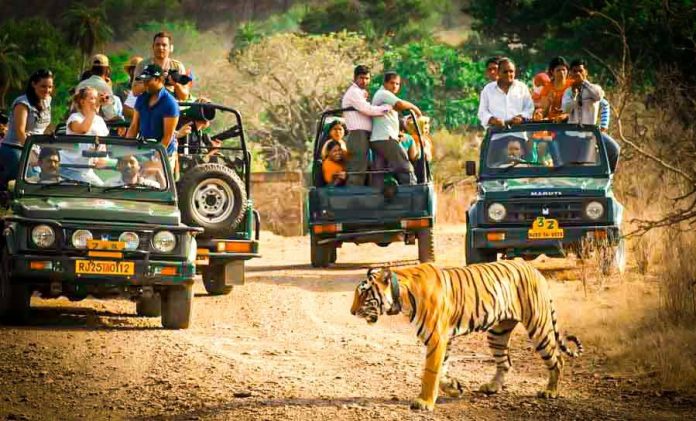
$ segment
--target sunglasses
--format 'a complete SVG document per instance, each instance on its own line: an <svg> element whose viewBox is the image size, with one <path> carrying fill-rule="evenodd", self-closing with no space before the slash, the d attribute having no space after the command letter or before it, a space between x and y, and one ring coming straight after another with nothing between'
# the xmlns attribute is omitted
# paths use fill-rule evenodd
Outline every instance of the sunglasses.
<svg viewBox="0 0 696 421"><path fill-rule="evenodd" d="M34 76L41 78L53 77L53 74L51 70L47 69L40 69L34 72Z"/></svg>

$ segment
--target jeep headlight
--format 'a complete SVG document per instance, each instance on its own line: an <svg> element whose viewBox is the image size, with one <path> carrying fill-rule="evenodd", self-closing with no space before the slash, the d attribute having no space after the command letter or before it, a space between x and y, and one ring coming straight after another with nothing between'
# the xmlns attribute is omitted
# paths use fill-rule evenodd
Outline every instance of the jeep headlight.
<svg viewBox="0 0 696 421"><path fill-rule="evenodd" d="M140 241L138 234L133 232L123 232L119 237L118 241L125 243L125 250L135 250L138 248Z"/></svg>
<svg viewBox="0 0 696 421"><path fill-rule="evenodd" d="M93 239L93 235L89 230L79 229L74 232L71 239L73 247L80 249L84 249L88 247L87 246L88 241Z"/></svg>
<svg viewBox="0 0 696 421"><path fill-rule="evenodd" d="M160 231L154 235L152 242L153 247L159 252L164 253L168 253L174 250L176 246L176 238L174 234L169 231Z"/></svg>
<svg viewBox="0 0 696 421"><path fill-rule="evenodd" d="M505 218L506 214L506 209L503 204L497 203L492 203L488 208L488 215L489 219L496 222L500 222Z"/></svg>
<svg viewBox="0 0 696 421"><path fill-rule="evenodd" d="M593 201L588 203L585 209L585 213L587 217L593 220L597 220L603 215L604 211L604 207L601 202Z"/></svg>
<svg viewBox="0 0 696 421"><path fill-rule="evenodd" d="M44 224L35 226L32 230L31 237L33 242L37 247L44 248L48 248L54 245L55 241L55 234L54 229L47 225Z"/></svg>

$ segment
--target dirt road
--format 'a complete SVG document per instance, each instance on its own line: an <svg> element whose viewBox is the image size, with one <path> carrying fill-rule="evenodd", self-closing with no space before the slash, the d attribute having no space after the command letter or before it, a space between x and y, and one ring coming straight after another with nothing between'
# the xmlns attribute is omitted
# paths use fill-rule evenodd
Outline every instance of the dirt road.
<svg viewBox="0 0 696 421"><path fill-rule="evenodd" d="M0 419L203 419L226 420L265 419L548 419L682 419L694 416L695 401L689 397L646 390L630 377L612 375L604 364L606 357L601 347L588 344L583 358L567 363L560 400L546 401L533 397L546 381L546 371L520 329L512 340L512 368L507 389L497 396L487 397L474 392L495 370L481 333L456 340L450 369L469 389L462 399L441 399L433 413L410 412L407 402L417 394L424 353L409 325L401 319L386 317L373 327L348 314L353 290L369 264L414 259L416 248L398 245L387 248L347 245L339 251L339 266L324 271L308 266L308 242L306 238L283 238L264 232L262 248L264 258L250 263L247 283L226 297L208 297L198 284L193 327L182 331L162 331L157 320L134 317L135 305L127 301L79 301L32 299L33 312L29 327L0 327ZM588 329L577 310L584 299L580 282L551 282L561 322L567 329L581 334ZM455 265L462 256L462 227L444 227L436 234L440 261Z"/></svg>

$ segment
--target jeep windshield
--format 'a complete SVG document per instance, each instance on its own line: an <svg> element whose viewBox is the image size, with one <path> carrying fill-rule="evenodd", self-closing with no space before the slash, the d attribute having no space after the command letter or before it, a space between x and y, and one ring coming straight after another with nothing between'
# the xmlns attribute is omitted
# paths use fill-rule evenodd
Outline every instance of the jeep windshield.
<svg viewBox="0 0 696 421"><path fill-rule="evenodd" d="M500 178L540 176L607 176L606 158L603 146L597 131L593 127L587 128L573 125L553 124L534 124L517 126L503 130L491 130L484 141L481 159L481 177Z"/></svg>
<svg viewBox="0 0 696 421"><path fill-rule="evenodd" d="M85 136L66 136L65 139L45 137L33 140L30 150L25 151L26 157L21 175L22 181L28 185L39 185L40 190L58 189L67 187L82 188L86 191L100 193L129 189L149 191L166 191L170 188L164 164L164 158L158 145L132 140L111 141Z"/></svg>

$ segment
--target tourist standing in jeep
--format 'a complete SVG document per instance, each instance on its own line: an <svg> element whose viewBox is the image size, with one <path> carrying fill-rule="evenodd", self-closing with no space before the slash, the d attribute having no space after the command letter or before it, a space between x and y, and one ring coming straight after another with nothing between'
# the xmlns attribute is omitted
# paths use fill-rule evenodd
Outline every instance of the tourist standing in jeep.
<svg viewBox="0 0 696 421"><path fill-rule="evenodd" d="M169 92L173 94L177 100L184 101L188 99L190 95L190 80L179 83L178 75L184 75L186 71L183 63L170 57L174 47L172 34L165 32L159 32L153 38L153 43L152 47L153 53L152 57L143 60L137 64L134 74L139 76L147 66L154 64L160 66L164 73L165 79L165 83ZM132 87L132 92L136 97L146 91L145 86L136 79Z"/></svg>
<svg viewBox="0 0 696 421"><path fill-rule="evenodd" d="M0 190L6 190L8 181L16 178L23 147L28 136L36 134L43 134L51 123L51 95L53 91L53 75L50 70L42 69L34 72L27 83L25 93L15 99L10 108L7 131L0 147Z"/></svg>
<svg viewBox="0 0 696 421"><path fill-rule="evenodd" d="M342 98L342 109L352 108L356 111L347 111L343 114L348 132L347 141L347 147L351 151L346 167L346 171L351 173L347 181L348 185L360 186L365 185L366 173L368 165L368 156L370 137L372 130L372 117L384 115L392 109L390 105L375 106L370 104L367 99L368 95L367 89L371 77L369 67L359 64L354 70L353 82Z"/></svg>
<svg viewBox="0 0 696 421"><path fill-rule="evenodd" d="M165 147L173 169L175 168L176 158L176 150L175 131L179 117L179 106L175 98L164 88L164 77L162 68L156 64L147 65L136 79L142 81L147 90L140 95L136 101L133 117L129 128L126 137L135 138L139 133L142 138L150 138L159 140Z"/></svg>
<svg viewBox="0 0 696 421"><path fill-rule="evenodd" d="M482 127L496 126L501 127L508 123L518 124L531 117L534 110L534 105L528 87L523 83L515 79L516 71L515 65L509 58L503 58L498 63L498 79L485 86L480 95L480 101L478 115Z"/></svg>

